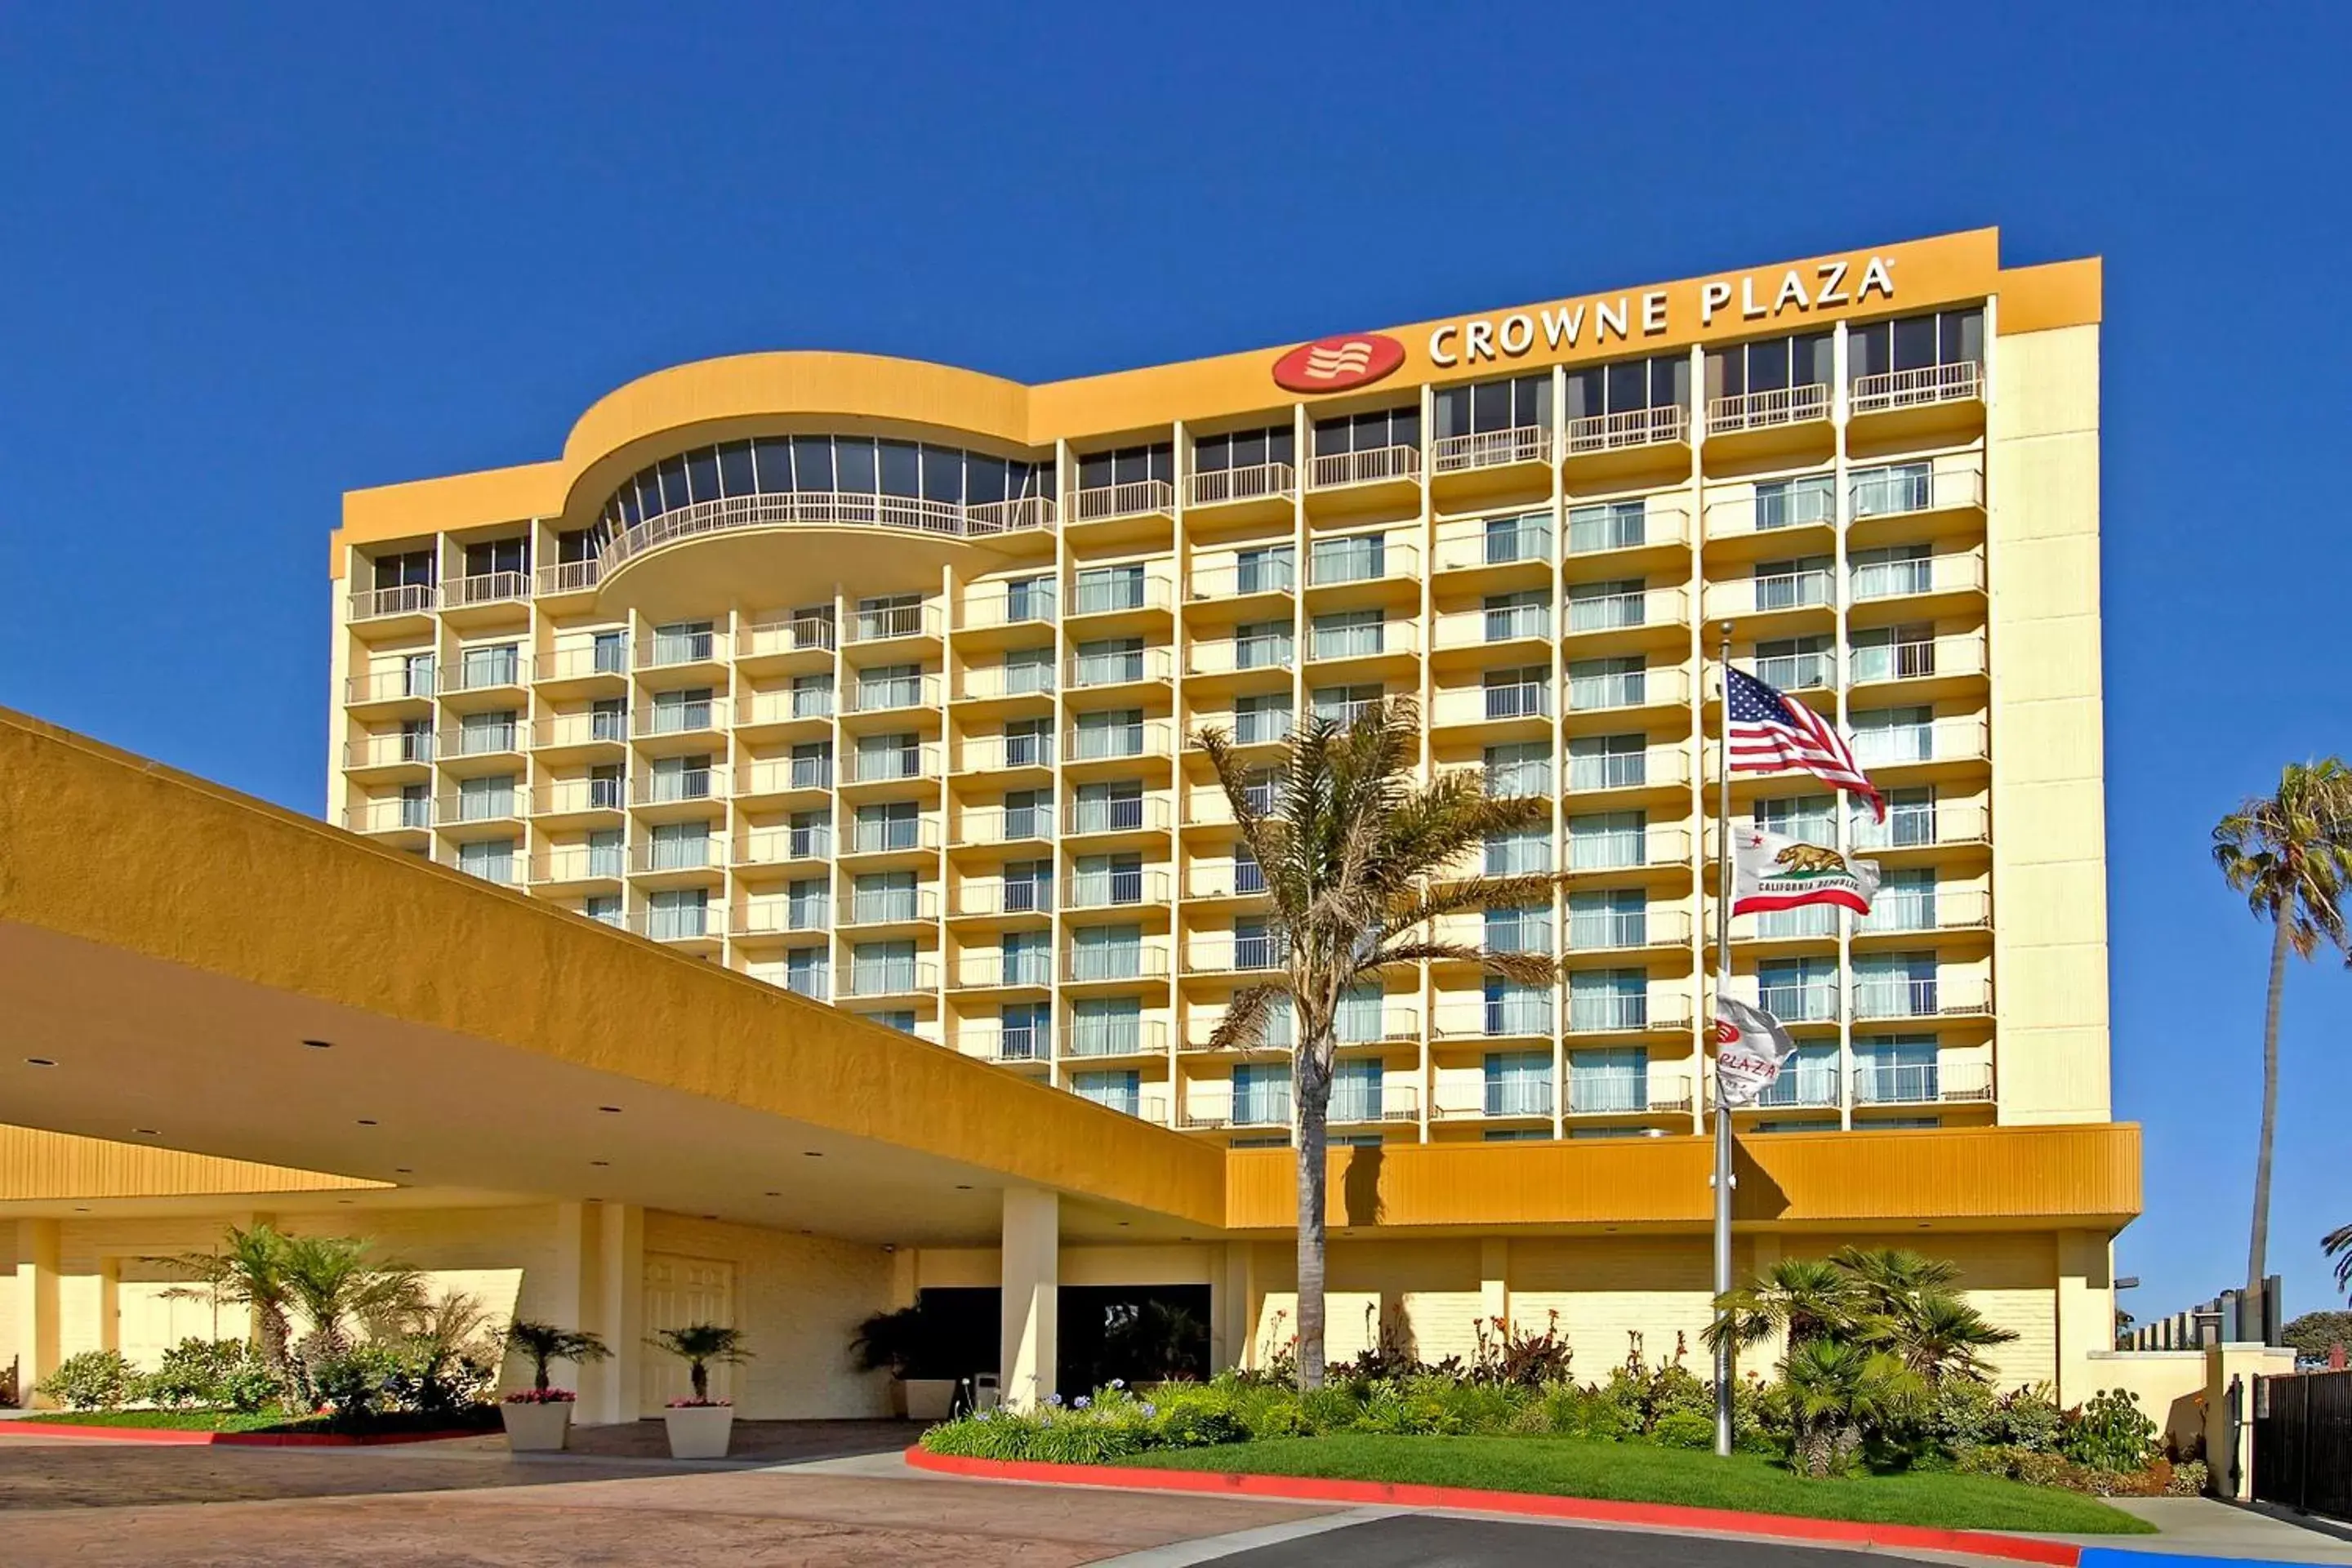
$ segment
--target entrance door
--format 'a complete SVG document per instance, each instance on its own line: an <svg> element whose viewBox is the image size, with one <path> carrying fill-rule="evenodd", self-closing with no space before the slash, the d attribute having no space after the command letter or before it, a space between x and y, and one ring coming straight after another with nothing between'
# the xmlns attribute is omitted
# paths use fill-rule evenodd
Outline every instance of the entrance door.
<svg viewBox="0 0 2352 1568"><path fill-rule="evenodd" d="M734 1266L732 1262L647 1252L644 1263L644 1320L648 1339L666 1330L703 1322L734 1326ZM641 1384L641 1412L648 1415L659 1415L671 1399L688 1397L692 1391L686 1363L674 1355L650 1345L645 1349ZM714 1364L709 1370L709 1394L712 1398L733 1399L733 1367Z"/></svg>

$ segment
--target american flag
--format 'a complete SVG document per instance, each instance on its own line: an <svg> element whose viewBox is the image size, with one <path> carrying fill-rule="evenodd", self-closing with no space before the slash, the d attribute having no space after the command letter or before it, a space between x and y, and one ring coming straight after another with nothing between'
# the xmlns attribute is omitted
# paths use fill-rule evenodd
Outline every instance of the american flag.
<svg viewBox="0 0 2352 1568"><path fill-rule="evenodd" d="M1831 723L1806 704L1791 700L1779 689L1726 664L1729 764L1733 772L1774 772L1801 768L1835 786L1861 795L1869 801L1878 820L1885 820L1885 801L1854 758L1850 746Z"/></svg>

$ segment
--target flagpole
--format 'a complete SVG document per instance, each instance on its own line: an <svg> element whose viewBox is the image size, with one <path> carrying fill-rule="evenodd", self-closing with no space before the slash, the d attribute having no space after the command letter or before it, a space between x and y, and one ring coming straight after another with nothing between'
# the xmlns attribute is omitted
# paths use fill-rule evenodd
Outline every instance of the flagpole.
<svg viewBox="0 0 2352 1568"><path fill-rule="evenodd" d="M1730 622L1720 625L1719 662L1723 688L1718 742L1718 808L1717 837L1719 866L1715 938L1715 997L1719 1000L1726 992L1730 973L1729 942L1730 910L1734 886L1734 848L1730 835L1732 789L1728 758ZM1732 1137L1730 1114L1718 1072L1714 1079L1716 1114L1713 1186L1715 1198L1713 1262L1714 1289L1718 1299L1733 1288L1731 1242ZM1720 1332L1715 1357L1715 1449L1717 1457L1729 1457L1733 1447L1733 1348L1728 1331ZM1713 1016L1717 1009L1710 1008L1709 1031L1713 1036Z"/></svg>

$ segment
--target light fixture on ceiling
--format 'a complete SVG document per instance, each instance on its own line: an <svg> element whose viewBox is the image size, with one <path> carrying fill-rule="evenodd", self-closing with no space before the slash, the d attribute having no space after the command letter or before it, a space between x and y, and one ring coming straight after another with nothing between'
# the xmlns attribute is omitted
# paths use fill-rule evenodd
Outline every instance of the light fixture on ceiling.
<svg viewBox="0 0 2352 1568"><path fill-rule="evenodd" d="M357 1124L362 1126L372 1127L379 1124L375 1119L362 1118L357 1120Z"/></svg>
<svg viewBox="0 0 2352 1568"><path fill-rule="evenodd" d="M152 1137L160 1135L159 1130L144 1127L138 1127L131 1130L134 1135Z"/></svg>
<svg viewBox="0 0 2352 1568"><path fill-rule="evenodd" d="M762 1195L768 1198L778 1198L783 1194L779 1191L765 1191Z"/></svg>
<svg viewBox="0 0 2352 1568"><path fill-rule="evenodd" d="M969 1191L973 1190L972 1184L955 1184L956 1190L964 1191Z"/></svg>
<svg viewBox="0 0 2352 1568"><path fill-rule="evenodd" d="M620 1114L623 1108L614 1105L602 1105L597 1108L602 1113L612 1114Z"/></svg>
<svg viewBox="0 0 2352 1568"><path fill-rule="evenodd" d="M317 1050L333 1049L333 1043L323 1039L312 1038L305 1038L299 1043L306 1047Z"/></svg>
<svg viewBox="0 0 2352 1568"><path fill-rule="evenodd" d="M610 1161L599 1159L588 1162L592 1167L603 1168L610 1166Z"/></svg>
<svg viewBox="0 0 2352 1568"><path fill-rule="evenodd" d="M355 1200L349 1198L343 1198L336 1200L339 1205L347 1206L354 1204Z"/></svg>
<svg viewBox="0 0 2352 1568"><path fill-rule="evenodd" d="M58 1064L55 1059L38 1057L30 1057L24 1059L26 1065L41 1068L55 1068Z"/></svg>
<svg viewBox="0 0 2352 1568"><path fill-rule="evenodd" d="M413 1168L407 1167L394 1167L394 1173L400 1174L409 1174L414 1173Z"/></svg>
<svg viewBox="0 0 2352 1568"><path fill-rule="evenodd" d="M819 1151L811 1150L803 1151L803 1157L823 1157L823 1152Z"/></svg>

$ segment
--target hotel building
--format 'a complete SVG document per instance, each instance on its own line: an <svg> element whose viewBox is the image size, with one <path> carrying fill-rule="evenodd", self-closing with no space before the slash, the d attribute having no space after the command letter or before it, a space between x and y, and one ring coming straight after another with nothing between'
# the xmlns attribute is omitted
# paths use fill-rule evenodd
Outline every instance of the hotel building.
<svg viewBox="0 0 2352 1568"><path fill-rule="evenodd" d="M2098 263L2006 268L1983 231L1035 387L940 365L837 353L751 353L656 372L590 405L551 460L352 492L334 539L328 817L356 836L641 937L647 943L912 1036L808 1022L877 1062L945 1058L1109 1108L1221 1161L1229 1232L1279 1224L1291 1110L1283 1019L1260 1050L1210 1049L1223 1008L1277 958L1258 876L1193 735L1213 726L1265 764L1299 721L1404 696L1423 714L1421 776L1465 771L1550 807L1544 826L1484 846L1484 870L1566 872L1556 900L1453 922L1450 939L1558 954L1559 984L1518 987L1448 963L1400 971L1342 1009L1334 1158L1381 1150L1387 1186L1357 1289L1435 1293L1466 1267L1465 1321L1533 1289L1613 1333L1703 1322L1706 1005L1721 627L1736 660L1844 725L1890 805L1882 824L1793 774L1734 780L1736 819L1880 862L1884 889L1867 919L1813 910L1734 921L1731 988L1789 1023L1801 1057L1738 1129L1785 1193L1869 1185L1861 1208L1822 1196L1820 1237L1763 1224L1744 1256L1932 1225L2029 1336L2018 1370L2063 1378L2107 1340L2106 1242L2137 1205L2137 1131L2109 1123L2098 553ZM1643 1160L1693 1159L1700 1185L1654 1214L1630 1188L1557 1213L1520 1205L1503 1164L1440 1164L1466 1144L1549 1145L1546 1182L1648 1182ZM1284 1289L1222 1241L1206 1273L1221 1358L1247 1359ZM894 1289L1001 1283L1011 1230L892 1262ZM629 1016L637 1000L577 966L568 978ZM517 972L515 1006L538 1017L551 978ZM371 959L431 987L421 955L385 946ZM606 1041L605 1068L667 1041ZM881 1121L914 1111L878 1088ZM798 1036L733 1048L793 1054ZM1265 1215L1233 1223L1244 1186Z"/></svg>

